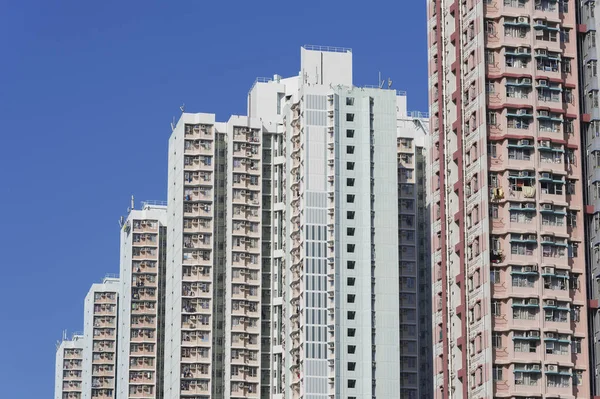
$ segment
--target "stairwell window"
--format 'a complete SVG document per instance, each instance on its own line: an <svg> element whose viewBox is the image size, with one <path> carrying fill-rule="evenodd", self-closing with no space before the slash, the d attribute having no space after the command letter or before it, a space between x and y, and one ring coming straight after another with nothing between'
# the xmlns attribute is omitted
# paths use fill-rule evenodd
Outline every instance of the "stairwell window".
<svg viewBox="0 0 600 399"><path fill-rule="evenodd" d="M349 122L353 122L355 117L356 116L352 113L347 113L346 116L346 121Z"/></svg>

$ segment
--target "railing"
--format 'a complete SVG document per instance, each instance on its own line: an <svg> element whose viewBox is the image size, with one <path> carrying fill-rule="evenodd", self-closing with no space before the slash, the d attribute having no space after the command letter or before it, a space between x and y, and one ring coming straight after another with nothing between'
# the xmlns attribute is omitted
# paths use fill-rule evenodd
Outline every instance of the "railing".
<svg viewBox="0 0 600 399"><path fill-rule="evenodd" d="M412 118L427 119L429 118L429 114L428 112L414 111L408 111L407 114L407 116Z"/></svg>
<svg viewBox="0 0 600 399"><path fill-rule="evenodd" d="M336 47L327 46L313 45L304 45L303 48L307 50L316 51L336 52L341 53L345 53L352 52L352 48Z"/></svg>
<svg viewBox="0 0 600 399"><path fill-rule="evenodd" d="M150 206L167 206L167 201L153 200L149 200L147 201L143 201L141 202L142 206L142 210L143 209Z"/></svg>
<svg viewBox="0 0 600 399"><path fill-rule="evenodd" d="M272 78L264 77L257 77L249 90L248 94L250 94L258 82L259 83L268 83L273 81L273 79Z"/></svg>

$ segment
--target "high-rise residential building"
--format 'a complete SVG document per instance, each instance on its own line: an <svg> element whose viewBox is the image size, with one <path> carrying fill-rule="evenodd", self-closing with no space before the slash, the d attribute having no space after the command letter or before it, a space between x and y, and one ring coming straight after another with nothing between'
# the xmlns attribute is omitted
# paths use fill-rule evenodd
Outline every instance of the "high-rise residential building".
<svg viewBox="0 0 600 399"><path fill-rule="evenodd" d="M546 0L428 0L431 137L431 187L434 389L434 398L487 398L496 397L527 398L590 397L590 373L588 353L586 252L584 248L584 210L581 160L578 87L576 7L571 2Z"/></svg>
<svg viewBox="0 0 600 399"><path fill-rule="evenodd" d="M116 377L117 359L118 323L119 292L120 284L119 279L112 276L107 276L102 283L93 284L85 298L84 307L83 366L83 391L82 398L87 399L91 398L116 399Z"/></svg>
<svg viewBox="0 0 600 399"><path fill-rule="evenodd" d="M55 376L55 392L54 399L81 399L83 391L83 335L74 334L70 340L65 338L57 345Z"/></svg>
<svg viewBox="0 0 600 399"><path fill-rule="evenodd" d="M432 384L433 374L431 341L431 268L429 240L430 236L429 224L430 214L427 193L428 181L426 161L428 157L429 133L429 124L428 115L418 112L406 113L406 109L399 106L397 119L398 131L397 135L398 161L398 198L400 294L400 327L401 385L400 399L432 398Z"/></svg>
<svg viewBox="0 0 600 399"><path fill-rule="evenodd" d="M164 345L165 279L167 222L167 210L166 203L152 202L142 202L142 209L131 209L126 219L122 219L121 240L119 322L117 384L118 398L147 398L162 399L162 392Z"/></svg>
<svg viewBox="0 0 600 399"><path fill-rule="evenodd" d="M429 236L430 204L425 190L431 178L426 173L429 139L427 115L407 112L406 93L383 87L355 87L352 78L352 54L351 49L311 46L301 48L301 72L295 77L258 78L248 94L247 116L232 115L225 123L208 113L183 113L169 139L168 204L146 203L122 219L120 281L106 281L103 287L95 286L86 300L86 326L97 323L95 332L86 327L85 342L93 337L89 347L107 349L102 356L83 348L83 356L104 361L102 380L93 376L98 395L114 398L116 368L118 398L213 398L427 398L432 396L431 282ZM84 360L82 375L84 388L87 374ZM118 336L117 346L107 341Z"/></svg>

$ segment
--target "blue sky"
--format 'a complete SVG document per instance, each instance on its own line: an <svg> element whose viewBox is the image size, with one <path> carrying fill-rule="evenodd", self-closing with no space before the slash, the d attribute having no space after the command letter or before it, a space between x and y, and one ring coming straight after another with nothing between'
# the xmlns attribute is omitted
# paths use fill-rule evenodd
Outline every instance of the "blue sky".
<svg viewBox="0 0 600 399"><path fill-rule="evenodd" d="M0 334L3 350L0 374L2 397L14 399L48 398L53 396L55 344L64 328L71 332L83 329L83 299L90 285L109 273L118 273L118 217L126 212L131 193L139 200L166 199L166 167L169 124L183 102L188 112L215 112L220 119L245 112L246 93L257 76L290 75L298 74L300 45L311 44L352 47L354 56L354 80L356 85L377 84L378 72L393 79L393 88L408 90L410 109L427 110L426 17L425 1L225 1L40 1L23 0L0 2L0 191L1 227Z"/></svg>

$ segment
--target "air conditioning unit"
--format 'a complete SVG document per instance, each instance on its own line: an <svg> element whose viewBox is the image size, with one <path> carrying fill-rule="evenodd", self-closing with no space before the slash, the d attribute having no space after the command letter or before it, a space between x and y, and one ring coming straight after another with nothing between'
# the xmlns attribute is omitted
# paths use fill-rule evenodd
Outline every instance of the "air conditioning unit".
<svg viewBox="0 0 600 399"><path fill-rule="evenodd" d="M531 84L531 78L522 78L521 80L521 84Z"/></svg>
<svg viewBox="0 0 600 399"><path fill-rule="evenodd" d="M541 177L545 179L550 179L551 177L550 173L546 172L542 173L541 172ZM545 206L547 205L546 203Z"/></svg>
<svg viewBox="0 0 600 399"><path fill-rule="evenodd" d="M543 272L547 274L555 274L555 268L553 267L547 266L546 268L545 266Z"/></svg>
<svg viewBox="0 0 600 399"><path fill-rule="evenodd" d="M542 140L540 143L541 146L544 147L551 147L551 143L550 140Z"/></svg>
<svg viewBox="0 0 600 399"><path fill-rule="evenodd" d="M545 49L537 49L536 51L536 55L545 55L543 56L547 55L547 50Z"/></svg>
<svg viewBox="0 0 600 399"><path fill-rule="evenodd" d="M546 80L539 80L538 83L539 86L544 86L544 87L548 85L548 81Z"/></svg>
<svg viewBox="0 0 600 399"><path fill-rule="evenodd" d="M529 140L523 139L525 140L521 140L521 145L530 145L530 140Z"/></svg>
<svg viewBox="0 0 600 399"><path fill-rule="evenodd" d="M543 209L546 210L552 210L553 208L552 204L543 204Z"/></svg>
<svg viewBox="0 0 600 399"><path fill-rule="evenodd" d="M557 370L557 366L555 365L547 365L546 367L546 371L556 372L555 371Z"/></svg>
<svg viewBox="0 0 600 399"><path fill-rule="evenodd" d="M525 47L521 47L517 48L517 53L520 54L528 54L529 52L529 48Z"/></svg>
<svg viewBox="0 0 600 399"><path fill-rule="evenodd" d="M518 23L529 23L529 19L528 17L524 17L522 16L523 17L518 17L517 20Z"/></svg>
<svg viewBox="0 0 600 399"><path fill-rule="evenodd" d="M529 336L532 337L538 337L540 336L540 332L538 331L529 331Z"/></svg>
<svg viewBox="0 0 600 399"><path fill-rule="evenodd" d="M554 300L549 300L551 299L544 301L546 302L545 304L549 306L554 306L556 305L556 301Z"/></svg>
<svg viewBox="0 0 600 399"><path fill-rule="evenodd" d="M519 177L528 177L529 175L529 171L520 171L519 173Z"/></svg>
<svg viewBox="0 0 600 399"><path fill-rule="evenodd" d="M537 305L539 304L539 300L536 298L530 298L529 300L529 304L532 305Z"/></svg>
<svg viewBox="0 0 600 399"><path fill-rule="evenodd" d="M538 110L538 115L541 116L549 116L549 112L546 110L540 110L539 112Z"/></svg>
<svg viewBox="0 0 600 399"><path fill-rule="evenodd" d="M523 266L523 271L526 272L532 272L532 267L530 266L525 266L524 268Z"/></svg>

